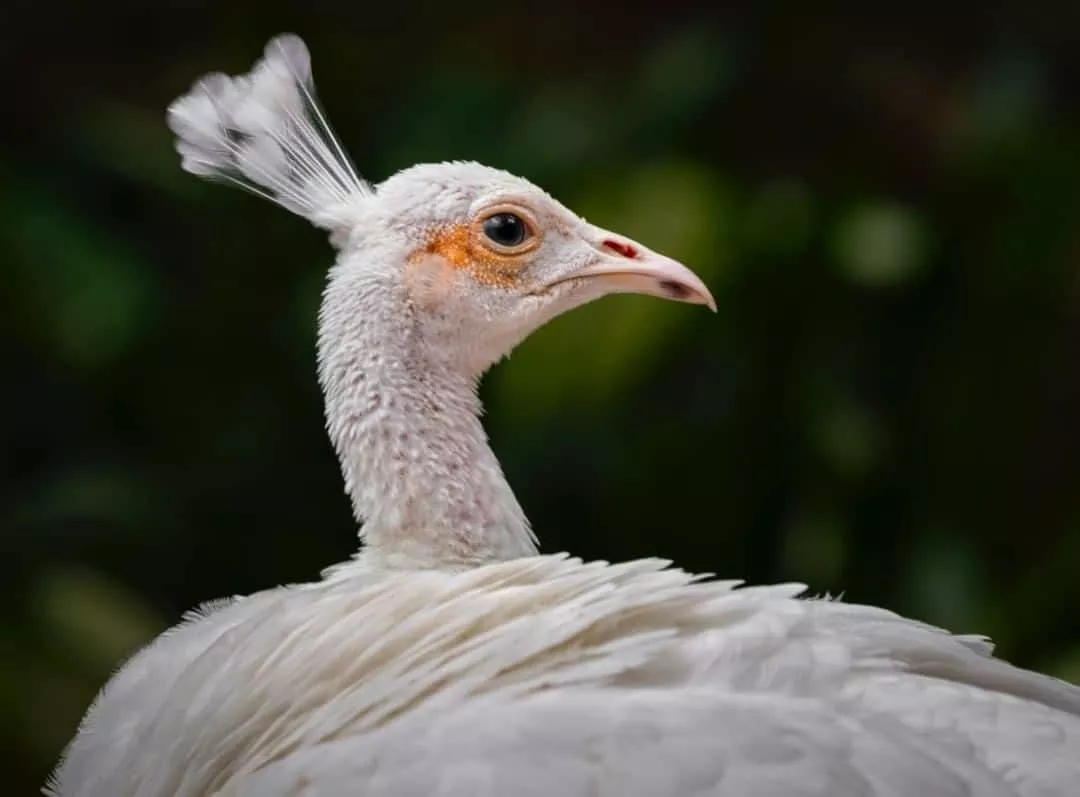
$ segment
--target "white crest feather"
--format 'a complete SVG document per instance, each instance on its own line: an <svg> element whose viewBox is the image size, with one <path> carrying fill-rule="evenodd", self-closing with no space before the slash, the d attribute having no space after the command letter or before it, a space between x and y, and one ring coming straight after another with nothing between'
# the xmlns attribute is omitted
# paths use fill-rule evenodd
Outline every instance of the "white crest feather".
<svg viewBox="0 0 1080 797"><path fill-rule="evenodd" d="M233 77L216 72L198 79L190 92L174 101L167 111L168 124L178 138L176 144L184 170L208 179L223 179L287 208L322 228L340 232L352 225L356 204L373 193L369 185L359 177L316 102L308 49L299 37L288 33L272 39L249 74Z"/></svg>

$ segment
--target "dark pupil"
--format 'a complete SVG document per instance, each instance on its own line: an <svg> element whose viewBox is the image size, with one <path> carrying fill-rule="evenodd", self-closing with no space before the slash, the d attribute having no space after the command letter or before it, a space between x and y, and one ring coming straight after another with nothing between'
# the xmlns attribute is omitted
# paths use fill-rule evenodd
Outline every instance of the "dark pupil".
<svg viewBox="0 0 1080 797"><path fill-rule="evenodd" d="M524 222L516 215L509 213L501 213L492 216L485 221L483 227L485 233L489 239L502 246L511 247L521 244L526 238L526 228Z"/></svg>

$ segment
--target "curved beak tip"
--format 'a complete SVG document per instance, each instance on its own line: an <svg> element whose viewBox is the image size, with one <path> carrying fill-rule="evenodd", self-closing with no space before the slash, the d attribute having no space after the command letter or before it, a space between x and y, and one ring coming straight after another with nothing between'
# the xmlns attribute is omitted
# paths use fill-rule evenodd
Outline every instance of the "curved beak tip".
<svg viewBox="0 0 1080 797"><path fill-rule="evenodd" d="M691 303L700 304L705 306L715 314L717 311L717 305L710 291L704 285L698 290L691 290L684 286L679 285L679 290L687 297L681 300ZM673 296L672 299L679 299L679 296Z"/></svg>
<svg viewBox="0 0 1080 797"><path fill-rule="evenodd" d="M714 298L704 285L698 286L692 286L685 283L666 279L657 281L663 298L668 298L674 301L703 305L715 313L717 308Z"/></svg>
<svg viewBox="0 0 1080 797"><path fill-rule="evenodd" d="M687 267L676 261L667 258L657 257L651 263L647 261L639 273L654 277L658 289L656 295L676 301L704 305L713 312L717 312L717 306L714 297L701 279Z"/></svg>

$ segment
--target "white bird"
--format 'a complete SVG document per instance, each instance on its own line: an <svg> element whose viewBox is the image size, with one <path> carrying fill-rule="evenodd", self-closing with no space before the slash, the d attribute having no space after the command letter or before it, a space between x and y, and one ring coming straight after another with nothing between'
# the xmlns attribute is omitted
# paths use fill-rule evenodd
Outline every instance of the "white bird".
<svg viewBox="0 0 1080 797"><path fill-rule="evenodd" d="M364 540L361 552L314 583L283 587L202 607L133 657L101 691L45 791L61 797L255 796L536 797L901 797L1063 797L1080 794L1080 688L998 661L983 638L953 635L877 608L801 598L802 584L749 587L694 576L653 559L614 565L538 554L530 527L484 437L475 386L482 373L533 330L562 312L609 293L632 291L714 306L707 287L685 267L625 237L592 226L524 179L470 162L415 166L373 188L357 176L315 103L307 50L296 36L274 39L250 75L206 77L168 110L187 171L237 182L329 230L337 250L319 317L319 370L327 422Z"/></svg>

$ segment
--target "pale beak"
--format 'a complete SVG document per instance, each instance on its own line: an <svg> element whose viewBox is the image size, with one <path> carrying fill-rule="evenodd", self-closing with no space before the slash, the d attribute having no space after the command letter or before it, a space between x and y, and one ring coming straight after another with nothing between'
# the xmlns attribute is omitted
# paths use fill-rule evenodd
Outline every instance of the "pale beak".
<svg viewBox="0 0 1080 797"><path fill-rule="evenodd" d="M708 288L696 274L677 261L646 249L635 243L608 235L604 237L599 248L604 255L601 261L559 277L546 287L573 280L586 280L601 283L604 293L633 293L649 295L676 301L704 305L716 313L716 303Z"/></svg>

